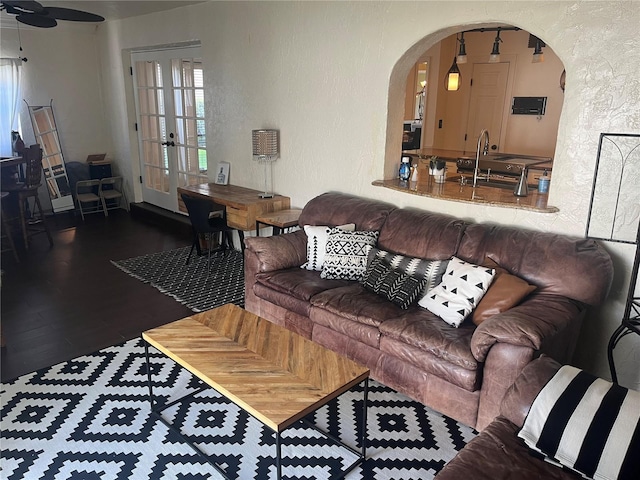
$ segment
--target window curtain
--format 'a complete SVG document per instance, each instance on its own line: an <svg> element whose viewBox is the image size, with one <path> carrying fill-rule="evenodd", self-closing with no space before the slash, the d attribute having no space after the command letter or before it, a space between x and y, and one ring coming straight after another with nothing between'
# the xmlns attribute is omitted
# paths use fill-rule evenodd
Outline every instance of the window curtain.
<svg viewBox="0 0 640 480"><path fill-rule="evenodd" d="M20 59L4 58L0 58L0 156L6 157L12 156L11 135L12 130L19 130L19 109L18 107L21 94L21 85L20 78L22 61Z"/></svg>

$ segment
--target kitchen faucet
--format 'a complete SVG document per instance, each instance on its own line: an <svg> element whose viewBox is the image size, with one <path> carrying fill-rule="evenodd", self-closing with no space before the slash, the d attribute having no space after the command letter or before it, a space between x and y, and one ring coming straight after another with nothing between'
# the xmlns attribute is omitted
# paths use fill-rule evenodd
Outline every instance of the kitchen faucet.
<svg viewBox="0 0 640 480"><path fill-rule="evenodd" d="M474 189L477 184L479 168L479 162L480 152L482 141L484 138L483 155L487 155L489 147L489 132L484 128L480 133L477 143L476 155L474 172L473 185ZM489 181L489 172L486 176L486 180Z"/></svg>

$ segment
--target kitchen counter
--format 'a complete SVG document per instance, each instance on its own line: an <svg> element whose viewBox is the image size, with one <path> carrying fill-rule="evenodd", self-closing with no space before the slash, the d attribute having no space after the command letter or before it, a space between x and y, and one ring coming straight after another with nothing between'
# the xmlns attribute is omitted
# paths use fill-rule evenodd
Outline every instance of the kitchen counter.
<svg viewBox="0 0 640 480"><path fill-rule="evenodd" d="M470 157L475 158L476 152L475 151L468 151L450 150L431 148L421 148L423 149L403 150L402 154L407 154L419 159L421 163L425 163L424 160L428 161L432 156L436 156L446 161L455 163L459 158ZM530 170L547 170L551 172L553 160L543 162L539 162L529 167ZM518 157L518 154L500 153L494 153L497 155ZM544 158L542 157L531 157L532 158ZM530 156L525 155L522 157L528 157Z"/></svg>
<svg viewBox="0 0 640 480"><path fill-rule="evenodd" d="M480 184L474 189L471 184L460 185L458 176L453 176L443 183L438 183L421 168L418 182L403 182L398 179L373 181L372 185L391 189L409 194L465 203L484 204L509 208L523 209L543 213L552 213L559 212L558 208L547 204L548 194L539 194L536 189L530 189L527 197L518 197L513 194L513 188L508 188L485 186Z"/></svg>

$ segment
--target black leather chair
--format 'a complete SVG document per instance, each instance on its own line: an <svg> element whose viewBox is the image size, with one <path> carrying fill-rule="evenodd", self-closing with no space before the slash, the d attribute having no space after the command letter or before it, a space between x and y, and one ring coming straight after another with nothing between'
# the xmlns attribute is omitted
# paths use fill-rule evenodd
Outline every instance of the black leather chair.
<svg viewBox="0 0 640 480"><path fill-rule="evenodd" d="M214 235L221 234L218 250L232 249L231 231L235 230L227 226L225 206L216 203L211 200L198 198L183 194L180 195L187 209L192 227L193 235L193 242L186 264L189 264L190 259L195 247L199 256L202 254L200 246L200 236L203 234L207 241L207 269L209 269L212 249L212 240Z"/></svg>

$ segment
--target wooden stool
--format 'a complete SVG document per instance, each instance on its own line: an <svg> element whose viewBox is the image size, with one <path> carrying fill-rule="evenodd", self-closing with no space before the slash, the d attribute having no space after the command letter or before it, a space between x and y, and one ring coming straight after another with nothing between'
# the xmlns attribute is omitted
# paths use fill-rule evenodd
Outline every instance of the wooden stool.
<svg viewBox="0 0 640 480"><path fill-rule="evenodd" d="M11 194L7 192L0 192L0 215L2 218L2 231L1 235L2 241L2 252L11 250L17 263L19 259L16 249L15 245L9 225L4 210L1 210L2 201ZM4 242L5 238L9 245L9 249L4 247ZM1 338L1 331L0 336Z"/></svg>
<svg viewBox="0 0 640 480"><path fill-rule="evenodd" d="M23 151L23 157L26 165L25 182L14 185L3 187L4 191L16 196L19 208L19 218L24 240L25 249L28 249L28 241L29 237L39 233L46 233L49 240L50 245L53 246L53 240L45 219L45 217L38 196L38 189L41 185L42 169L42 150L39 145L35 144ZM26 209L25 207L30 197L34 197L34 206L30 216L35 222L28 222Z"/></svg>

